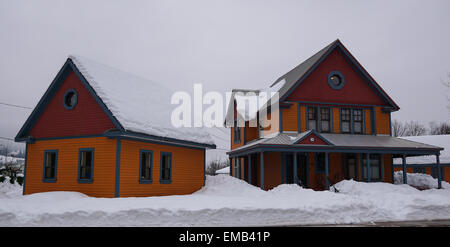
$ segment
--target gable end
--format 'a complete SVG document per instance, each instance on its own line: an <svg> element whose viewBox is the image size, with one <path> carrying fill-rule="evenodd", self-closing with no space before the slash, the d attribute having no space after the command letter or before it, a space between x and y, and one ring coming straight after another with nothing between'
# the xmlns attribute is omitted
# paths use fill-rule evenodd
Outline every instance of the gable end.
<svg viewBox="0 0 450 247"><path fill-rule="evenodd" d="M394 111L399 110L399 107L376 82L361 65L353 56L343 45L339 40L337 40L330 45L325 52L321 51L322 55L307 69L305 73L301 75L295 83L288 85L288 89L281 89L280 92L283 95L280 95L280 101L285 101L305 79L309 77L309 76L333 51L337 49L341 53L343 58L349 63L360 76L368 85L378 96L382 100L388 104L392 109Z"/></svg>
<svg viewBox="0 0 450 247"><path fill-rule="evenodd" d="M102 110L111 121L114 127L119 130L124 131L124 129L117 119L115 118L84 77L79 71L69 57L62 67L30 115L24 124L19 131L15 138L15 142L26 141L32 141L31 139L30 132L36 124L40 118L54 98L58 91L69 76L73 72L79 80L84 87L95 100L96 104L100 106ZM62 103L59 99L58 102Z"/></svg>

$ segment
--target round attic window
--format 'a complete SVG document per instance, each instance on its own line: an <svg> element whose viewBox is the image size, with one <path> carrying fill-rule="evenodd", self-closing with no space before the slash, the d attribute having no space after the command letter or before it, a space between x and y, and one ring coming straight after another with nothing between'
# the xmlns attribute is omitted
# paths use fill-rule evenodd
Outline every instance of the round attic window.
<svg viewBox="0 0 450 247"><path fill-rule="evenodd" d="M71 89L70 89L68 90L67 90L64 96L63 100L63 104L65 108L69 110L74 108L76 106L77 102L77 93L75 90Z"/></svg>
<svg viewBox="0 0 450 247"><path fill-rule="evenodd" d="M345 83L345 79L342 73L338 71L332 71L328 76L328 84L329 84L331 88L338 90L342 88L343 87Z"/></svg>

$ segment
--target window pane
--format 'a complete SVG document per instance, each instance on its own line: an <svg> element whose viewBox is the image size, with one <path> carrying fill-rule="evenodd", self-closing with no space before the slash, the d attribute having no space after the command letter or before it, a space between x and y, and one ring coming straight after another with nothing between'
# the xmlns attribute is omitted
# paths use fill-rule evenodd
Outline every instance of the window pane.
<svg viewBox="0 0 450 247"><path fill-rule="evenodd" d="M342 121L350 121L350 110L348 109L342 109L341 112L341 117Z"/></svg>
<svg viewBox="0 0 450 247"><path fill-rule="evenodd" d="M380 178L380 167L377 163L377 165L372 165L371 163L371 179L374 180L379 180Z"/></svg>
<svg viewBox="0 0 450 247"><path fill-rule="evenodd" d="M141 178L144 179L148 180L151 179L151 153L147 152L143 152L141 155Z"/></svg>
<svg viewBox="0 0 450 247"><path fill-rule="evenodd" d="M354 122L354 133L362 133L362 123L360 122Z"/></svg>
<svg viewBox="0 0 450 247"><path fill-rule="evenodd" d="M312 130L316 130L317 129L316 126L316 122L317 124L316 120L309 120L308 127L308 128Z"/></svg>
<svg viewBox="0 0 450 247"><path fill-rule="evenodd" d="M350 132L350 123L348 122L342 122L342 130L345 134L346 133Z"/></svg>
<svg viewBox="0 0 450 247"><path fill-rule="evenodd" d="M330 120L330 109L328 108L321 108L321 119L324 120Z"/></svg>
<svg viewBox="0 0 450 247"><path fill-rule="evenodd" d="M44 167L45 165L44 172L44 178L48 179L52 179L56 178L56 153L54 152L47 152L45 155L45 162Z"/></svg>
<svg viewBox="0 0 450 247"><path fill-rule="evenodd" d="M162 155L161 160L162 158L162 166L161 170L162 174L162 179L165 180L170 180L171 162L171 156L169 155Z"/></svg>
<svg viewBox="0 0 450 247"><path fill-rule="evenodd" d="M91 179L92 173L92 155L93 155L92 151L83 151L81 152L80 169L80 179Z"/></svg>
<svg viewBox="0 0 450 247"><path fill-rule="evenodd" d="M327 121L322 120L321 123L321 131L325 132L329 132L330 130L330 121L327 120Z"/></svg>
<svg viewBox="0 0 450 247"><path fill-rule="evenodd" d="M310 107L308 109L308 119L311 120L315 120L317 119L317 115L316 108Z"/></svg>

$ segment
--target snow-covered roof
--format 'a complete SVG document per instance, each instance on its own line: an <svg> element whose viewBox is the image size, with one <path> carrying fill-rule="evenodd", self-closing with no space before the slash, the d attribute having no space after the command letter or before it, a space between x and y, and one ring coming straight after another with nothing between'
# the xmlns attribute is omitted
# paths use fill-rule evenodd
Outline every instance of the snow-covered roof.
<svg viewBox="0 0 450 247"><path fill-rule="evenodd" d="M216 171L216 174L229 174L230 172L230 166L229 166L227 167L226 167Z"/></svg>
<svg viewBox="0 0 450 247"><path fill-rule="evenodd" d="M214 144L213 140L204 128L194 127L190 128L186 127L177 128L171 125L171 112L177 106L170 103L173 91L157 83L103 64L94 61L84 57L71 55L69 57L77 68L109 110L122 126L126 130L151 135L206 144Z"/></svg>
<svg viewBox="0 0 450 247"><path fill-rule="evenodd" d="M400 137L400 138L411 141L429 144L430 145L438 146L444 148L441 152L440 159L440 163L450 163L450 135L428 135L424 136L418 136ZM436 155L426 156L406 157L406 164L432 164L436 163ZM402 164L402 160L403 159L399 158L394 159L394 164Z"/></svg>

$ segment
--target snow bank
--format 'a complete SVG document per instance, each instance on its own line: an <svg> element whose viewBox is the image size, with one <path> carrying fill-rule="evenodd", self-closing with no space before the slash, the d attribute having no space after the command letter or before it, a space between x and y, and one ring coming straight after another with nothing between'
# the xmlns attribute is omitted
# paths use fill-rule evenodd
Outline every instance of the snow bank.
<svg viewBox="0 0 450 247"><path fill-rule="evenodd" d="M16 183L12 184L8 181L10 181L9 177L6 177L5 181L2 183L0 183L0 200L2 200L8 198L16 198L21 196L22 194L22 186Z"/></svg>
<svg viewBox="0 0 450 247"><path fill-rule="evenodd" d="M229 174L230 172L230 166L228 166L226 167L216 171L216 174Z"/></svg>
<svg viewBox="0 0 450 247"><path fill-rule="evenodd" d="M438 187L438 180L434 178L430 175L429 174L415 173L407 173L407 181L408 185L410 185L416 188L424 190L425 189L433 189L431 188L437 189ZM398 171L394 173L394 180L395 184L403 184L403 173L402 171ZM445 181L441 181L442 187L448 189L450 189L450 185L449 183Z"/></svg>
<svg viewBox="0 0 450 247"><path fill-rule="evenodd" d="M207 176L206 187L190 195L137 198L93 198L74 192L61 192L39 193L25 196L19 195L5 196L7 189L0 190L0 226L253 226L270 225L354 223L377 221L399 220L450 219L450 190L432 190L420 191L406 185L396 185L384 183L364 183L353 181L343 181L335 185L341 193L326 191L319 192L293 185L281 185L269 191L264 191L245 182L227 175Z"/></svg>

